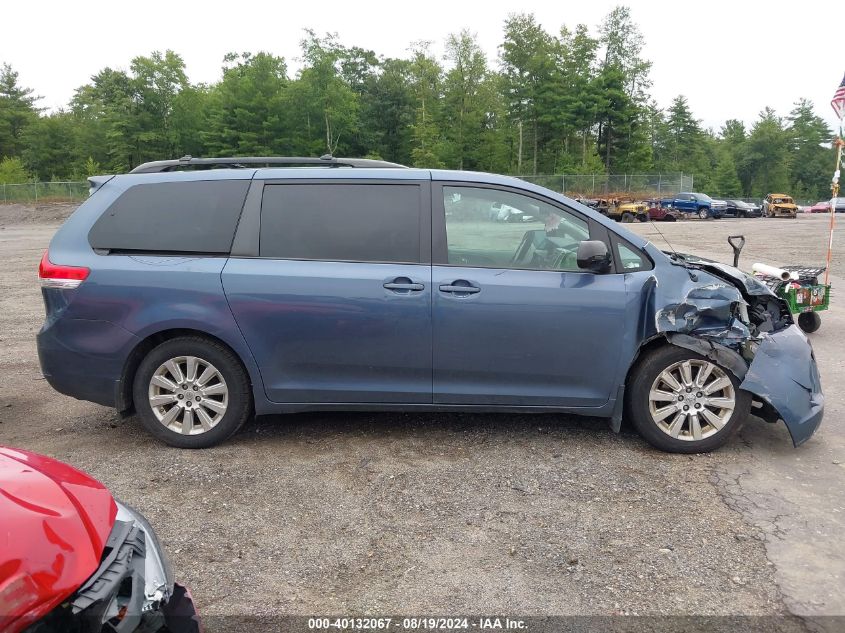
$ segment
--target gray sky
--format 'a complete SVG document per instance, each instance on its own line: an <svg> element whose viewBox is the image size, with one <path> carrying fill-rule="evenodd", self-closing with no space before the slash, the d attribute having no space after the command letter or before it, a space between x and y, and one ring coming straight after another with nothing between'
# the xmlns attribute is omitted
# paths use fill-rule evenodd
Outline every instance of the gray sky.
<svg viewBox="0 0 845 633"><path fill-rule="evenodd" d="M295 67L303 28L310 27L320 33L337 31L343 44L363 46L386 56L404 56L411 40L431 40L438 55L442 54L444 37L465 27L476 33L491 62L496 62L504 18L513 11L532 11L547 30L556 34L561 25L587 24L592 32L618 1L558 2L486 0L482 2L375 0L358 1L314 0L310 2L242 2L207 0L203 2L86 0L76 1L4 2L1 10L0 62L8 62L20 73L20 81L44 97L40 105L54 109L66 104L76 88L105 66L126 69L132 57L170 48L182 55L192 82L212 82L219 78L223 54L230 51L267 51L284 57ZM645 57L653 61L652 94L662 108L668 106L674 96L685 94L696 117L717 130L727 118L738 118L750 124L767 104L785 116L797 98L808 97L831 126L838 125L829 102L845 71L845 42L841 33L842 5L831 0L770 1L750 0L679 2L632 0L627 2L646 39Z"/></svg>

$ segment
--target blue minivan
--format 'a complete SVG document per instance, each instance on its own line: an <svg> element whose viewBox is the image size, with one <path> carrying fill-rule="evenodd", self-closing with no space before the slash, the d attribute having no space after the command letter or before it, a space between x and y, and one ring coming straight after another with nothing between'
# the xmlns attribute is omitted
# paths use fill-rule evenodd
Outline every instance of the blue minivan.
<svg viewBox="0 0 845 633"><path fill-rule="evenodd" d="M823 415L823 397L812 347L783 302L764 285L732 267L687 255L666 252L574 200L518 179L483 173L405 168L375 160L326 158L185 159L142 164L130 174L90 178L92 194L57 231L39 267L47 318L37 337L41 369L51 385L62 393L138 415L145 428L166 443L183 448L210 447L232 436L251 416L318 410L548 412L606 417L617 432L624 417L655 447L672 452L702 452L722 446L751 413L770 422L784 421L796 446L811 437ZM502 220L504 208L520 222Z"/></svg>

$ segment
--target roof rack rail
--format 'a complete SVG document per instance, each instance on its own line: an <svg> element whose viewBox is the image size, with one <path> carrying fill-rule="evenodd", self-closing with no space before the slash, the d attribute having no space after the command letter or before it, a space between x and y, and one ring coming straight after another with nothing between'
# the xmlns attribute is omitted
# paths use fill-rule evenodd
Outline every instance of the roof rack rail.
<svg viewBox="0 0 845 633"><path fill-rule="evenodd" d="M405 165L379 160L355 158L336 158L327 153L319 158L313 157L235 157L213 158L197 158L187 155L179 159L155 161L144 163L132 169L130 173L156 173L195 169L281 167L310 167L319 166L335 168L343 167L364 168L405 168Z"/></svg>

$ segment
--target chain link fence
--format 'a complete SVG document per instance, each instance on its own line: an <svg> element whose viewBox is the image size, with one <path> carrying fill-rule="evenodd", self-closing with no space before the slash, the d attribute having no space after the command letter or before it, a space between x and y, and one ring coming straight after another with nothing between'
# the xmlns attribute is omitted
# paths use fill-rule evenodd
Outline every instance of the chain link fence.
<svg viewBox="0 0 845 633"><path fill-rule="evenodd" d="M619 175L599 174L570 174L519 176L524 180L573 197L601 197L626 193L641 197L658 197L686 191L694 191L694 176L680 173L674 174L623 174Z"/></svg>
<svg viewBox="0 0 845 633"><path fill-rule="evenodd" d="M0 203L16 203L29 204L55 202L80 202L88 198L88 182L30 182L32 183L0 184Z"/></svg>

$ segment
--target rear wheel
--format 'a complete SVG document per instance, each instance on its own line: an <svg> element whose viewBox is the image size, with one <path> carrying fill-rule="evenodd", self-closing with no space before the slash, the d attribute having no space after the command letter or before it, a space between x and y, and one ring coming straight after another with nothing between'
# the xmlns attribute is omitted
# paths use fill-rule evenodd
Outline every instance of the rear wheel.
<svg viewBox="0 0 845 633"><path fill-rule="evenodd" d="M806 333L812 333L818 330L821 325L821 319L817 312L803 312L798 315L797 321L800 328Z"/></svg>
<svg viewBox="0 0 845 633"><path fill-rule="evenodd" d="M162 343L148 353L141 363L136 374L133 389L135 407L145 428L154 436L170 445L182 448L206 448L222 442L239 430L251 414L252 400L248 377L239 360L229 349L218 343L198 337L179 337Z"/></svg>
<svg viewBox="0 0 845 633"><path fill-rule="evenodd" d="M657 349L643 358L635 369L626 394L626 409L634 425L643 438L655 447L668 452L689 453L707 452L720 447L737 431L750 412L751 395L739 389L739 381L730 371L691 351L679 347L669 346Z"/></svg>

